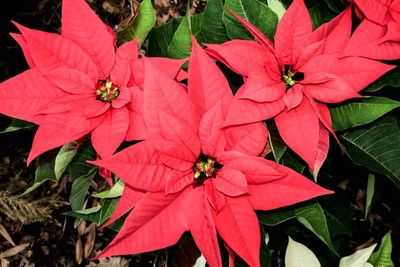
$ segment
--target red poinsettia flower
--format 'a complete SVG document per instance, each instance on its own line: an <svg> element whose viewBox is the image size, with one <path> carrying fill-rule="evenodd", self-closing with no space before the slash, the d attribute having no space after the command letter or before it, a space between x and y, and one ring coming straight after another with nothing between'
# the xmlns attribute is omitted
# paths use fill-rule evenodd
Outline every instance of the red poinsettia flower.
<svg viewBox="0 0 400 267"><path fill-rule="evenodd" d="M28 162L43 152L78 139L89 133L94 147L101 158L111 155L124 140L144 139L146 135L146 128L143 121L142 109L143 103L143 81L144 71L142 59L138 57L137 41L127 42L116 50L115 45L115 36L112 30L102 22L83 0L63 1L62 12L62 35L34 30L16 24L21 33L12 35L21 47L31 69L0 84L0 112L13 117L33 122L40 125L34 139ZM176 77L182 61L163 59L151 59L164 68L167 74Z"/></svg>
<svg viewBox="0 0 400 267"><path fill-rule="evenodd" d="M217 231L228 248L235 252L251 266L260 266L259 260L260 236L258 221L254 210L269 210L289 205L315 197L330 193L299 174L283 166L256 156L262 151L267 139L267 133L264 123L255 123L223 129L221 128L233 96L225 77L212 60L193 39L192 53L189 64L188 89L181 85L153 67L151 63L145 61L144 119L149 131L148 140L138 143L108 159L94 162L97 165L109 169L122 179L128 187L110 223L134 206L117 236L97 257L140 253L173 245L185 231L190 231L196 243L207 260L210 266L222 266L217 236ZM131 194L135 196L133 202L126 198Z"/></svg>
<svg viewBox="0 0 400 267"><path fill-rule="evenodd" d="M357 9L365 18L356 29L343 55L351 55L362 56L370 58L386 60L394 60L400 58L400 0L353 0L354 3Z"/></svg>
<svg viewBox="0 0 400 267"><path fill-rule="evenodd" d="M312 25L308 12L303 0L294 0L282 18L277 28L273 44L259 30L243 19L235 15L248 30L253 34L257 41L239 40L230 41L220 45L208 45L208 52L226 64L235 71L244 76L245 83L238 91L227 115L224 126L237 125L273 118L281 136L288 146L304 159L316 177L320 167L327 156L329 145L329 131L333 133L329 111L325 103L338 103L351 98L360 97L358 93L363 88L393 67L372 60L356 57L339 58L350 37L351 31L351 10L347 9L335 19L312 32Z"/></svg>

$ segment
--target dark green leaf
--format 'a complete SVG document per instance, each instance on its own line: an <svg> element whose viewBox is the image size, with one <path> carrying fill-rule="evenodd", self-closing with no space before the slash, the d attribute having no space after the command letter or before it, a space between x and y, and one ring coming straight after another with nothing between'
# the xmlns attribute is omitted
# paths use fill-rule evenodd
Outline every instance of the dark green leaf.
<svg viewBox="0 0 400 267"><path fill-rule="evenodd" d="M184 58L190 56L191 46L192 45L191 40L191 33L189 27L188 18L184 17L175 32L168 46L167 53L168 51L168 56L172 58Z"/></svg>
<svg viewBox="0 0 400 267"><path fill-rule="evenodd" d="M332 11L324 1L306 0L306 5L308 9L313 25L314 29L315 29L322 25L322 24L327 22L337 15L336 13Z"/></svg>
<svg viewBox="0 0 400 267"><path fill-rule="evenodd" d="M365 214L364 218L366 219L369 212L371 208L372 200L374 195L375 189L375 175L371 173L368 176L367 188L366 193L366 199L365 210Z"/></svg>
<svg viewBox="0 0 400 267"><path fill-rule="evenodd" d="M267 225L272 226L279 224L288 220L296 218L296 219L312 232L328 246L330 250L337 254L336 250L332 243L325 213L318 202L314 202L314 203L306 205L299 205L293 208L280 210L274 212L264 213L259 213L259 218L260 222Z"/></svg>
<svg viewBox="0 0 400 267"><path fill-rule="evenodd" d="M70 204L73 211L80 210L83 208L84 202L89 188L91 183L97 172L96 169L92 169L90 172L74 180L73 185L72 183L71 193L69 199Z"/></svg>
<svg viewBox="0 0 400 267"><path fill-rule="evenodd" d="M298 158L298 156L293 154L293 152L291 151L286 150L282 157L281 158L281 163L286 166L294 170L299 173L303 173L304 172L306 168L306 164Z"/></svg>
<svg viewBox="0 0 400 267"><path fill-rule="evenodd" d="M98 168L97 167L93 165L88 164L87 161L95 160L96 158L96 153L93 148L89 142L85 142L80 148L78 152L72 160L68 167L69 176L70 176L74 179L83 176L87 174L94 169Z"/></svg>
<svg viewBox="0 0 400 267"><path fill-rule="evenodd" d="M227 33L230 39L253 39L252 35L226 10L229 9L247 20L262 31L266 37L272 40L275 33L276 27L278 23L278 18L276 14L265 4L257 0L225 0L225 6L226 8L223 12L223 16L222 20L225 25Z"/></svg>
<svg viewBox="0 0 400 267"><path fill-rule="evenodd" d="M384 75L378 80L365 89L365 91L370 92L374 92L379 90L386 86L391 86L396 88L400 88L400 69L398 66L397 68L389 72Z"/></svg>
<svg viewBox="0 0 400 267"><path fill-rule="evenodd" d="M287 150L287 146L284 142L280 136L275 124L273 122L269 122L267 126L268 127L269 135L269 140L271 148L272 151L275 159L275 161L279 163L282 157L286 151Z"/></svg>
<svg viewBox="0 0 400 267"><path fill-rule="evenodd" d="M349 131L341 135L347 155L352 159L354 163L368 168L374 171L385 175L391 179L396 186L400 187L400 130L397 121L392 117L385 117L365 127Z"/></svg>
<svg viewBox="0 0 400 267"><path fill-rule="evenodd" d="M121 196L122 193L124 188L124 184L122 180L118 180L111 189L93 195L94 197L99 198L115 198Z"/></svg>
<svg viewBox="0 0 400 267"><path fill-rule="evenodd" d="M223 0L209 0L205 8L199 28L199 30L196 34L196 36L200 33L202 42L211 43L222 43L228 40L228 38L225 27L222 20L224 10L223 5Z"/></svg>
<svg viewBox="0 0 400 267"><path fill-rule="evenodd" d="M137 16L134 21L132 25L129 26L121 31L117 32L118 40L121 44L125 42L130 41L138 37L139 44L138 42L139 48L150 31L154 26L156 21L156 17L154 8L153 8L151 0L143 0L140 5L140 8Z"/></svg>
<svg viewBox="0 0 400 267"><path fill-rule="evenodd" d="M35 125L31 123L22 120L14 119L13 119L7 127L7 128L1 131L0 130L0 134L2 134L16 131L20 130L34 127Z"/></svg>
<svg viewBox="0 0 400 267"><path fill-rule="evenodd" d="M343 130L369 123L381 117L392 110L400 106L400 102L395 101L388 98L382 97L369 97L358 100L339 106L330 108L331 115L333 128L337 131Z"/></svg>
<svg viewBox="0 0 400 267"><path fill-rule="evenodd" d="M54 165L51 163L46 163L44 164L40 164L36 170L35 173L35 177L33 185L26 190L22 195L28 194L29 193L36 189L45 182L49 180L54 181L52 182L57 182L58 179L56 179L54 171Z"/></svg>

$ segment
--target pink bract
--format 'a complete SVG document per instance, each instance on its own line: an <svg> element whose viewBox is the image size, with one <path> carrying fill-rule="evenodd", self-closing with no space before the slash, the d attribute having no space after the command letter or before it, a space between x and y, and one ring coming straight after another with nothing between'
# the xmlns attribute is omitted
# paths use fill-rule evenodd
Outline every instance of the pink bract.
<svg viewBox="0 0 400 267"><path fill-rule="evenodd" d="M138 49L136 40L124 44L118 48L115 47L115 33L97 17L84 0L63 0L62 13L62 35L30 29L16 24L22 34L11 34L22 48L30 69L0 84L0 112L9 116L39 124L28 160L28 164L41 153L78 139L90 133L93 146L101 158L112 155L124 140L142 140L147 136L147 130L143 120L143 81L144 73L143 58L138 58ZM153 58L149 60L162 67L166 73L172 77L176 76L183 61L157 58Z"/></svg>
<svg viewBox="0 0 400 267"><path fill-rule="evenodd" d="M233 14L253 35L257 41L241 40L233 40L220 45L208 45L207 51L214 57L223 62L233 70L244 76L245 83L237 92L224 122L224 126L237 125L274 118L277 127L282 138L290 148L306 161L315 177L327 155L329 147L329 132L334 135L329 112L326 104L339 103L348 99L362 97L357 93L393 67L376 61L359 57L351 57L341 58L341 54L349 41L351 33L351 8L347 9L333 20L313 31L308 11L303 0L294 0L280 21L277 28L273 43L269 40L254 26L239 16Z"/></svg>
<svg viewBox="0 0 400 267"><path fill-rule="evenodd" d="M127 186L110 223L134 207L117 236L97 257L132 254L159 249L175 244L185 231L190 231L196 243L210 266L217 267L222 265L218 243L217 232L227 247L239 255L251 266L260 266L259 258L260 248L260 233L257 216L253 210L270 210L289 205L322 195L331 193L290 169L257 156L261 153L267 141L268 134L263 123L259 122L224 128L222 126L233 99L233 95L225 78L213 61L201 48L193 37L192 53L189 64L188 87L183 86L156 69L151 62L145 61L144 121L149 130L148 139L132 146L107 159L93 163L110 170L123 180ZM135 195L133 202L125 196Z"/></svg>

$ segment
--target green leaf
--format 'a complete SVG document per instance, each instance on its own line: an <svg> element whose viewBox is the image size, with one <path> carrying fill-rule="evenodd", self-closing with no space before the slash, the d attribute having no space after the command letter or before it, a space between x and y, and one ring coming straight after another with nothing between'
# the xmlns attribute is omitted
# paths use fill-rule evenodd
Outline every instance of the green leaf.
<svg viewBox="0 0 400 267"><path fill-rule="evenodd" d="M184 58L190 56L192 42L191 41L191 33L189 27L188 18L184 17L175 32L168 47L168 56L172 58Z"/></svg>
<svg viewBox="0 0 400 267"><path fill-rule="evenodd" d="M76 142L72 142L72 143L62 146L55 159L54 171L56 179L59 180L71 162L78 151L78 147Z"/></svg>
<svg viewBox="0 0 400 267"><path fill-rule="evenodd" d="M286 150L282 157L281 158L281 163L286 166L294 170L299 173L303 173L304 172L306 168L306 164L302 161L298 159L299 157L289 150Z"/></svg>
<svg viewBox="0 0 400 267"><path fill-rule="evenodd" d="M83 208L84 202L89 188L92 181L96 174L96 169L93 169L88 173L74 180L73 185L72 183L71 193L69 199L70 204L73 211L80 210Z"/></svg>
<svg viewBox="0 0 400 267"><path fill-rule="evenodd" d="M326 3L329 8L333 11L337 13L338 13L342 12L345 8L346 7L342 1L338 0L325 0Z"/></svg>
<svg viewBox="0 0 400 267"><path fill-rule="evenodd" d="M391 179L396 186L400 187L400 131L398 123L393 117L385 117L365 127L349 131L341 135L346 154L352 159L353 163L366 167L374 171L385 175Z"/></svg>
<svg viewBox="0 0 400 267"><path fill-rule="evenodd" d="M260 213L258 217L261 223L271 226L274 226L281 223L291 219L295 218L308 229L327 245L330 250L337 254L336 250L332 243L326 217L324 212L322 208L318 202L314 202L314 203L306 205L299 205L294 207L283 209L273 212L264 213Z"/></svg>
<svg viewBox="0 0 400 267"><path fill-rule="evenodd" d="M384 87L387 86L391 86L396 88L400 88L400 68L398 67L383 75L380 79L379 79L375 82L365 89L365 91L370 92L374 92L380 90Z"/></svg>
<svg viewBox="0 0 400 267"><path fill-rule="evenodd" d="M330 108L331 115L333 128L337 131L339 131L351 128L369 123L381 117L396 108L400 106L400 102L395 101L388 98L382 97L369 97L358 100L339 106Z"/></svg>
<svg viewBox="0 0 400 267"><path fill-rule="evenodd" d="M0 131L0 134L2 134L16 131L20 130L34 127L35 125L29 122L21 120L15 119L13 119L8 126L4 130Z"/></svg>
<svg viewBox="0 0 400 267"><path fill-rule="evenodd" d="M122 180L118 180L111 189L106 191L94 194L93 196L97 198L113 198L120 197L122 194L124 188L124 184Z"/></svg>
<svg viewBox="0 0 400 267"><path fill-rule="evenodd" d="M225 0L225 8L223 12L223 16L222 20L225 25L227 33L230 39L253 39L252 35L226 10L230 9L238 15L244 18L258 28L263 32L265 36L272 40L275 33L276 27L278 23L278 16L265 4L257 0Z"/></svg>
<svg viewBox="0 0 400 267"><path fill-rule="evenodd" d="M366 196L365 213L365 220L371 208L372 200L374 195L375 187L375 175L371 173L368 176L367 188L366 192Z"/></svg>
<svg viewBox="0 0 400 267"><path fill-rule="evenodd" d="M68 170L69 176L70 176L74 179L85 175L92 171L92 170L97 169L97 167L93 165L87 163L87 161L91 161L96 159L97 156L95 151L91 145L90 142L86 142L81 145L81 146L79 150L68 166Z"/></svg>
<svg viewBox="0 0 400 267"><path fill-rule="evenodd" d="M335 13L337 12L333 12L324 1L306 0L306 5L308 9L313 25L314 30L315 29L325 23L329 21L338 14Z"/></svg>
<svg viewBox="0 0 400 267"><path fill-rule="evenodd" d="M222 0L209 0L206 6L199 26L199 30L196 34L196 38L200 33L202 42L211 43L222 43L229 40L225 27L222 20L223 16L224 9Z"/></svg>
<svg viewBox="0 0 400 267"><path fill-rule="evenodd" d="M115 199L107 199L106 200L102 206L102 208L100 211L98 224L100 224L100 225L104 223L110 218L118 203L119 199Z"/></svg>
<svg viewBox="0 0 400 267"><path fill-rule="evenodd" d="M269 133L269 140L272 152L273 152L274 158L278 164L285 153L287 149L287 145L284 142L280 136L275 124L271 121L267 126Z"/></svg>
<svg viewBox="0 0 400 267"><path fill-rule="evenodd" d="M382 239L378 251L372 254L368 261L374 266L381 267L393 267L395 266L391 258L392 249L391 232L389 231Z"/></svg>
<svg viewBox="0 0 400 267"><path fill-rule="evenodd" d="M35 172L35 177L33 185L26 190L22 195L25 195L35 190L36 189L45 182L50 180L51 181L57 182L58 180L55 176L54 172L54 168L52 163L47 163L39 165Z"/></svg>
<svg viewBox="0 0 400 267"><path fill-rule="evenodd" d="M267 2L270 9L276 13L278 17L278 20L280 20L286 11L285 7L284 6L280 0L268 0Z"/></svg>
<svg viewBox="0 0 400 267"><path fill-rule="evenodd" d="M156 20L155 10L154 9L151 0L143 0L140 5L140 8L138 14L133 23L133 24L122 30L117 32L118 42L121 44L134 39L138 37L138 46L140 47L143 42L155 24Z"/></svg>

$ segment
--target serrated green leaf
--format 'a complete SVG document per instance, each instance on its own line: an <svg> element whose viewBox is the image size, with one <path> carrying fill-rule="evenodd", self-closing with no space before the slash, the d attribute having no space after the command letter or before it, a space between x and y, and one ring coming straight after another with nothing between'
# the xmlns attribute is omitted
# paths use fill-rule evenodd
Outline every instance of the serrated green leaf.
<svg viewBox="0 0 400 267"><path fill-rule="evenodd" d="M139 11L137 16L134 21L133 24L122 30L117 33L118 42L121 44L134 39L138 37L138 46L140 47L143 42L155 24L156 20L155 10L154 9L151 0L143 0L140 5Z"/></svg>
<svg viewBox="0 0 400 267"><path fill-rule="evenodd" d="M35 125L29 122L21 120L15 119L13 119L10 123L4 130L0 131L0 134L8 133L24 129L26 129L34 127Z"/></svg>
<svg viewBox="0 0 400 267"><path fill-rule="evenodd" d="M45 182L50 180L51 181L56 182L59 180L55 178L54 169L54 165L51 163L47 163L43 164L39 164L39 165L35 172L35 177L33 185L28 188L22 195L25 195L35 190L36 189Z"/></svg>
<svg viewBox="0 0 400 267"><path fill-rule="evenodd" d="M270 9L276 13L278 17L278 20L280 20L286 11L285 7L284 6L280 0L268 0L267 2Z"/></svg>
<svg viewBox="0 0 400 267"><path fill-rule="evenodd" d="M83 209L84 202L89 188L92 181L96 174L96 169L93 169L88 173L74 180L72 184L71 193L69 197L69 201L71 205L72 210L74 211Z"/></svg>
<svg viewBox="0 0 400 267"><path fill-rule="evenodd" d="M57 180L59 180L71 162L78 151L78 147L76 142L72 142L72 143L62 146L55 159L54 170L55 176Z"/></svg>
<svg viewBox="0 0 400 267"><path fill-rule="evenodd" d="M389 116L378 120L368 126L349 131L341 135L346 154L352 159L353 163L366 167L376 172L388 176L396 186L400 187L400 129L397 120Z"/></svg>
<svg viewBox="0 0 400 267"><path fill-rule="evenodd" d="M368 261L374 266L381 267L393 267L395 266L391 258L392 250L391 232L389 231L382 239L378 251L372 254Z"/></svg>
<svg viewBox="0 0 400 267"><path fill-rule="evenodd" d="M122 194L124 188L124 184L122 180L118 180L111 189L106 191L94 194L93 196L97 198L113 198L120 197Z"/></svg>
<svg viewBox="0 0 400 267"><path fill-rule="evenodd" d="M226 0L222 20L225 26L228 35L230 39L253 39L252 35L227 11L229 9L247 20L262 31L266 37L272 40L275 33L276 27L278 23L278 18L276 14L265 4L257 0Z"/></svg>
<svg viewBox="0 0 400 267"><path fill-rule="evenodd" d="M369 123L381 117L396 108L400 107L400 102L395 101L388 98L382 97L369 97L358 100L339 106L330 108L331 115L333 128L337 131L345 130L351 128Z"/></svg>
<svg viewBox="0 0 400 267"><path fill-rule="evenodd" d="M366 192L366 196L365 213L365 220L371 208L372 200L374 195L375 189L375 175L371 173L368 176L367 188Z"/></svg>
<svg viewBox="0 0 400 267"><path fill-rule="evenodd" d="M325 214L321 206L318 202L314 202L314 203L306 205L300 205L290 208L283 209L272 212L260 213L258 217L261 223L272 226L279 224L288 220L296 218L297 220L313 233L328 246L329 249L336 254L337 254L336 250L332 242Z"/></svg>
<svg viewBox="0 0 400 267"><path fill-rule="evenodd" d="M383 75L380 79L379 79L375 82L366 88L365 91L370 92L375 92L380 90L384 87L387 86L391 86L396 88L400 88L400 68L398 67Z"/></svg>

